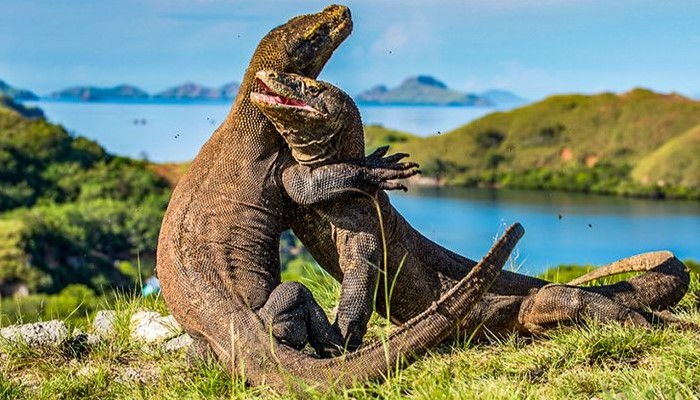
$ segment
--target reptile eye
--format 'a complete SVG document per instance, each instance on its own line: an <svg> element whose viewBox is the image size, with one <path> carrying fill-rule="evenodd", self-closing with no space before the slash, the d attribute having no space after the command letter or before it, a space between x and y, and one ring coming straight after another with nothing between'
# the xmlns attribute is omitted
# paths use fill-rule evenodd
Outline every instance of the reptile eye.
<svg viewBox="0 0 700 400"><path fill-rule="evenodd" d="M318 87L314 86L308 86L307 89L308 93L314 96L318 95L320 93L320 89Z"/></svg>

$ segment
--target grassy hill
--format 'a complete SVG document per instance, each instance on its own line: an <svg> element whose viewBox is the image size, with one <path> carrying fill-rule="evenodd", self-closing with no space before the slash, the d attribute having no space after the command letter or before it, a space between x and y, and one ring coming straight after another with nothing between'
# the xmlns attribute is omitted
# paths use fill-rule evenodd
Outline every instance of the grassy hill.
<svg viewBox="0 0 700 400"><path fill-rule="evenodd" d="M692 144L697 148L691 129L700 124L700 102L674 94L664 95L641 89L636 89L621 95L607 93L596 95L559 95L507 112L496 112L448 133L421 139L413 137L393 143L392 150L410 153L412 159L420 163L426 175L438 177L443 184L503 186L542 189L555 189L632 195L700 197L700 189L685 167L693 160ZM368 143L379 146L388 133L375 130L368 132ZM655 169L653 177L642 179L648 169ZM669 164L662 160L672 157L678 162ZM678 186L691 186L684 191L675 190ZM638 163L642 169L631 173ZM665 164L663 169L656 168L660 163ZM664 181L664 186L656 185L660 180Z"/></svg>
<svg viewBox="0 0 700 400"><path fill-rule="evenodd" d="M638 181L656 183L660 185L678 185L688 187L700 187L700 125L698 125L669 141L653 152L639 161L631 173L633 178Z"/></svg>
<svg viewBox="0 0 700 400"><path fill-rule="evenodd" d="M131 285L138 272L133 265L140 264L145 275L153 268L156 242L161 219L170 194L168 183L148 169L144 162L111 155L96 142L80 137L72 137L63 127L50 123L33 112L29 116L26 109L6 99L0 106L0 297L25 292L57 292L71 284L84 284L99 292L110 287Z"/></svg>
<svg viewBox="0 0 700 400"><path fill-rule="evenodd" d="M368 152L384 145L390 145L392 148L398 145L407 143L412 141L421 140L421 138L408 133L387 129L379 125L368 125L364 127L365 139L365 145Z"/></svg>

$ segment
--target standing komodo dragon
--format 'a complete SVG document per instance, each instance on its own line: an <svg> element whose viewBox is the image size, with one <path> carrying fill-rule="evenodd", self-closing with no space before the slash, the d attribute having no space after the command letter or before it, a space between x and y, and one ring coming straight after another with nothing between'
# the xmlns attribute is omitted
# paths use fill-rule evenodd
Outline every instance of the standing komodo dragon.
<svg viewBox="0 0 700 400"><path fill-rule="evenodd" d="M384 300L386 291L378 289L376 308L378 312L400 323L418 314L444 293L473 266L474 262L447 251L415 231L390 204L386 195L381 191L376 194L382 217L380 222L370 196L356 194L353 198L345 197L342 202L331 202L305 208L301 212L306 223L294 227L295 232L322 266L342 283L341 295L336 324L352 348L358 346L366 330L366 324L373 309L377 278L382 268L382 227L386 238L388 280L379 277L381 289L390 282L394 285L389 311ZM680 300L687 290L689 277L685 267L670 252L656 252L637 256L617 262L583 278L581 282L610 274L635 270L647 271L644 275L613 285L586 288L551 284L542 280L504 271L484 299L469 313L462 326L469 333L480 325L492 333L503 333L514 330L534 333L556 324L587 317L603 321L630 322L648 326L651 315L642 311L648 307L655 310L666 308ZM263 92L251 94L253 102L271 120L289 145L297 162L313 169L329 164L362 160L364 152L364 135L359 111L351 98L333 85L292 74L281 74L274 71L261 71L256 75L263 88ZM334 238L335 243L329 243L327 238Z"/></svg>
<svg viewBox="0 0 700 400"><path fill-rule="evenodd" d="M267 318L291 304L294 315L302 314L308 328L325 333L316 344L322 351L326 341L333 345L332 330L324 315L301 284L280 284L278 240L286 225L291 205L280 180L293 179L299 190L315 196L310 203L332 199L351 188L370 190L399 187L385 180L410 176L413 172L405 170L407 164L395 163L377 156L367 165L363 162L330 165L310 171L302 168L289 172L289 151L269 121L250 103L249 94L260 89L254 79L255 72L261 69L298 73L315 77L336 48L349 33L352 25L349 10L341 6L329 6L320 13L298 17L275 29L263 38L252 57L231 112L204 146L174 191L162 225L158 249L157 270L164 298L172 313L202 350L207 342L232 374L241 374L252 384L266 383L278 391L303 389L306 385L321 388L349 385L357 380L381 378L400 361L409 361L445 338L496 277L523 231L519 224L512 227L473 271L423 313L392 333L386 343L376 343L354 353L332 359L316 359L278 342L271 335L276 327ZM305 197L291 190L290 195ZM311 331L310 338L320 337Z"/></svg>

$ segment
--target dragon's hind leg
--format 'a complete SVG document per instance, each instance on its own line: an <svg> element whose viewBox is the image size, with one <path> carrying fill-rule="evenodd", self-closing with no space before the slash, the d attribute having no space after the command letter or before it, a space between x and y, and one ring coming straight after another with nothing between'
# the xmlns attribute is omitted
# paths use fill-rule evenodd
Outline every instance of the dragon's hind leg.
<svg viewBox="0 0 700 400"><path fill-rule="evenodd" d="M644 310L648 309L656 311L665 310L679 302L687 292L689 287L690 277L688 268L670 252L663 251L659 252L646 253L623 259L594 271L586 276L593 276L597 273L602 276L611 271L615 273L633 271L644 271L643 273L627 280L608 285L596 286L588 286L586 290L600 294L635 310ZM585 277L573 281L574 285L583 282Z"/></svg>
<svg viewBox="0 0 700 400"><path fill-rule="evenodd" d="M535 293L526 297L523 302L518 317L519 321L530 333L538 333L554 326L589 319L601 322L618 322L626 326L635 326L650 327L651 323L643 314L625 306L600 294L589 291L584 288L558 284L551 284L542 288Z"/></svg>

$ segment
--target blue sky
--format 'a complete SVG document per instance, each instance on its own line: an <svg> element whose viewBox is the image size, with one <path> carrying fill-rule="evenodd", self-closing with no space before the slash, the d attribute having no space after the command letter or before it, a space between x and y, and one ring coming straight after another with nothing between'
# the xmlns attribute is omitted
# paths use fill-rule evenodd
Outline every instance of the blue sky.
<svg viewBox="0 0 700 400"><path fill-rule="evenodd" d="M355 31L328 64L321 77L337 84L354 94L381 82L393 87L407 76L430 73L457 90L473 91L502 87L534 100L553 93L615 91L620 93L638 85L664 92L675 91L692 95L700 94L700 2L696 0L390 0L347 1L355 21ZM318 11L329 3L317 1L159 0L105 0L93 1L55 0L2 0L0 7L0 80L44 94L75 84L112 85L130 82L152 93L188 81L217 86L230 81L239 81L257 41L271 28L298 14Z"/></svg>

